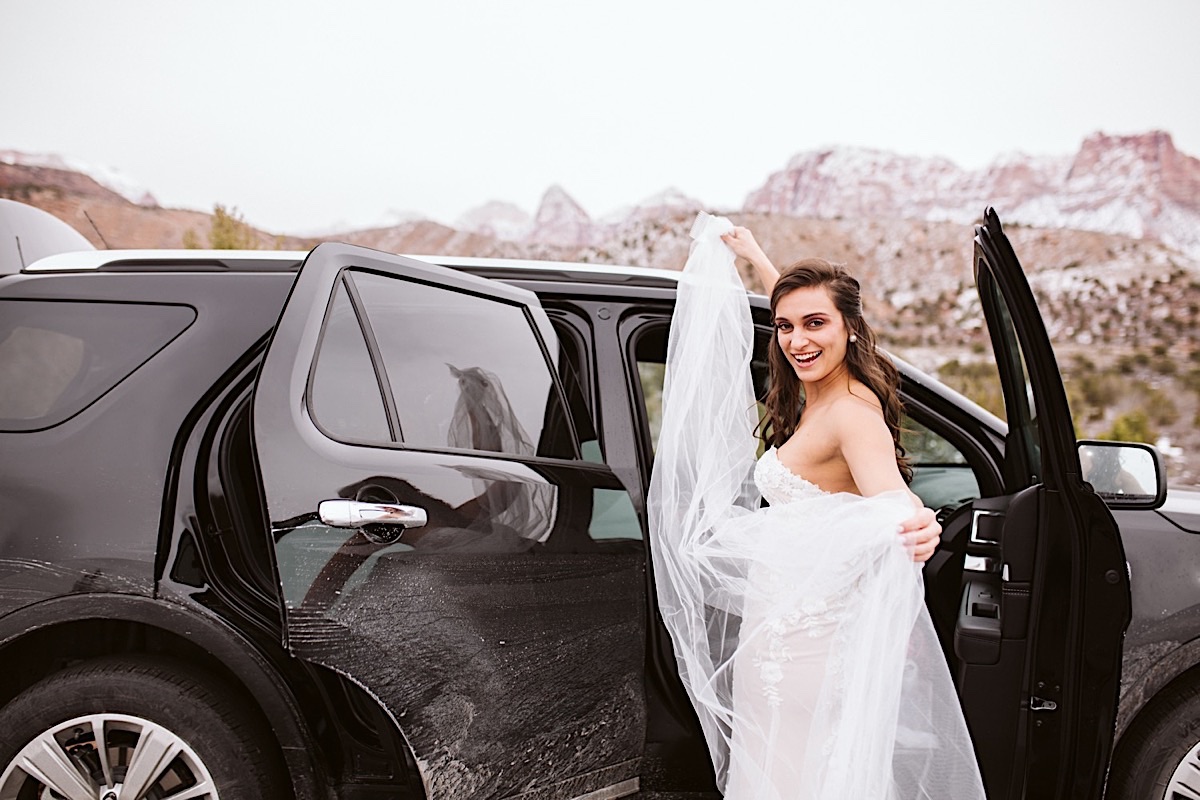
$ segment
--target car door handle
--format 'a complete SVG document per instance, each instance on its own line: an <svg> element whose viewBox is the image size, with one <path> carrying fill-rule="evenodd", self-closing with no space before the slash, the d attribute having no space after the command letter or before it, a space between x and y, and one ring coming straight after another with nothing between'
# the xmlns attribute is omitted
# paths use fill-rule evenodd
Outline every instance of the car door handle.
<svg viewBox="0 0 1200 800"><path fill-rule="evenodd" d="M398 504L361 502L352 500L339 499L320 501L318 509L320 520L327 525L340 528L361 528L370 524L397 525L406 529L425 526L427 522L427 512L419 507Z"/></svg>
<svg viewBox="0 0 1200 800"><path fill-rule="evenodd" d="M973 509L972 524L969 539L970 544L995 546L1001 544L1001 532L1005 515L1002 512L982 509Z"/></svg>

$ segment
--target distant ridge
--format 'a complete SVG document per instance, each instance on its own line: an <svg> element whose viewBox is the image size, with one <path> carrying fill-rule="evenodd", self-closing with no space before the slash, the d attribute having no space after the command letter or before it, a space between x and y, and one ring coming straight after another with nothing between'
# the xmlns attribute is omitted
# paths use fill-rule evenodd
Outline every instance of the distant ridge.
<svg viewBox="0 0 1200 800"><path fill-rule="evenodd" d="M1168 132L1154 131L1131 136L1090 135L1074 156L1004 155L982 170L963 170L946 159L901 156L883 151L854 148L833 148L799 154L747 197L742 211L820 218L914 219L968 223L978 217L984 203L994 205L1008 222L1044 227L1095 231L1155 240L1200 258L1200 159L1178 152Z"/></svg>

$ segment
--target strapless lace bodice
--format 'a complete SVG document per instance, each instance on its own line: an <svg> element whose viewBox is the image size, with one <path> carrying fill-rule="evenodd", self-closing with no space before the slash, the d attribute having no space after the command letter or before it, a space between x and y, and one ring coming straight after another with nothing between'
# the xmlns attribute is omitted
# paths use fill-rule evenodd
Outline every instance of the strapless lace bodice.
<svg viewBox="0 0 1200 800"><path fill-rule="evenodd" d="M779 460L776 448L770 447L755 464L754 480L758 489L770 505L776 506L811 497L827 494L823 489L794 473Z"/></svg>

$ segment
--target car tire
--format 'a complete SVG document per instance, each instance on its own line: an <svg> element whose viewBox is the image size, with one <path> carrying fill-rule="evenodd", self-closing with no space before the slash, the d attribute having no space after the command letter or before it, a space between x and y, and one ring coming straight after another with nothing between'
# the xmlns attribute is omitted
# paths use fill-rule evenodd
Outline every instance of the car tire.
<svg viewBox="0 0 1200 800"><path fill-rule="evenodd" d="M286 781L267 724L247 708L253 705L184 664L166 659L103 658L67 668L31 686L0 711L0 797L72 797L169 798L177 794L233 800L290 796L290 782ZM204 782L213 788L207 793L199 793ZM102 737L106 748L93 746Z"/></svg>
<svg viewBox="0 0 1200 800"><path fill-rule="evenodd" d="M1194 778L1200 768L1200 684L1189 683L1163 692L1145 708L1119 742L1114 755L1106 797L1118 800L1171 800L1177 797L1195 797Z"/></svg>

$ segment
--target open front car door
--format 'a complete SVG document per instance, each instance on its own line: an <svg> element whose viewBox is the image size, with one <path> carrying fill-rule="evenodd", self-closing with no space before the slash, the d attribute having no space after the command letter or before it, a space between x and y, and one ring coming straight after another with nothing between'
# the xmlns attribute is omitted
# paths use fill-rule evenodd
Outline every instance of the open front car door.
<svg viewBox="0 0 1200 800"><path fill-rule="evenodd" d="M1005 495L974 501L967 552L987 568L967 571L954 635L956 679L978 755L989 799L995 800L1027 798L1099 798L1102 792L1113 739L1123 634L1131 616L1129 577L1117 525L1101 498L1081 478L1074 431L1062 380L1032 292L996 213L990 207L975 234L974 265L978 289L1000 372L1009 430L1005 446Z"/></svg>

